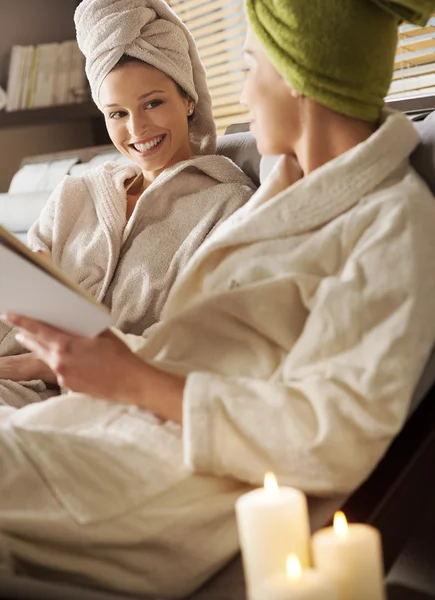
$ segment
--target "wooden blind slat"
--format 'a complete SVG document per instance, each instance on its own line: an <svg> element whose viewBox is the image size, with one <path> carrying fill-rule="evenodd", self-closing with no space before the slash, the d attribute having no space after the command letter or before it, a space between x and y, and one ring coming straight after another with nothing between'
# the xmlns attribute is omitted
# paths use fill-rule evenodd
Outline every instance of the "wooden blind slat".
<svg viewBox="0 0 435 600"><path fill-rule="evenodd" d="M396 56L407 53L435 48L435 39L431 38L427 39L428 38L420 40L412 40L405 44L400 44L397 48L396 52Z"/></svg>
<svg viewBox="0 0 435 600"><path fill-rule="evenodd" d="M179 0L171 1L168 2L173 9L180 17L186 24L188 27L188 23L186 19L186 15L192 10L199 6L204 4L204 0Z"/></svg>
<svg viewBox="0 0 435 600"><path fill-rule="evenodd" d="M241 24L245 24L245 16L243 12L239 12L239 13L232 17L227 19L218 20L214 22L207 26L203 26L197 29L198 30L193 29L192 34L197 41L199 45L202 37L208 36L217 32L223 32L228 39L228 35L231 31L231 28L237 25Z"/></svg>
<svg viewBox="0 0 435 600"><path fill-rule="evenodd" d="M412 91L395 93L388 96L388 100L399 99L403 99L415 97L416 95L421 96L434 96L435 86L426 88L418 89L413 89Z"/></svg>
<svg viewBox="0 0 435 600"><path fill-rule="evenodd" d="M189 29L193 35L195 31L204 26L206 26L214 22L222 22L223 19L228 19L232 16L236 14L240 14L244 15L243 11L241 7L237 5L233 5L226 9L217 10L214 12L205 14L205 16L196 19L192 21Z"/></svg>
<svg viewBox="0 0 435 600"><path fill-rule="evenodd" d="M433 25L429 25L425 27L416 27L411 29L403 30L399 31L399 39L405 39L428 34L435 34L435 28Z"/></svg>
<svg viewBox="0 0 435 600"><path fill-rule="evenodd" d="M241 82L243 76L238 71L234 73L229 73L225 75L207 79L208 85L211 91L213 96L214 91L222 86L226 86L230 83Z"/></svg>
<svg viewBox="0 0 435 600"><path fill-rule="evenodd" d="M227 51L215 56L210 56L203 60L203 62L207 70L216 65L225 64L228 70L228 65L232 63L232 61L242 61L244 67L244 61L242 60L242 56L243 52L242 48L238 48L232 51Z"/></svg>
<svg viewBox="0 0 435 600"><path fill-rule="evenodd" d="M238 36L233 38L230 40L227 39L221 43L217 43L207 47L202 48L200 53L204 64L208 58L212 58L217 56L222 57L225 52L229 51L234 48L240 48L240 54L242 54L242 50L244 42L245 36L245 28L243 28Z"/></svg>
<svg viewBox="0 0 435 600"><path fill-rule="evenodd" d="M215 120L217 128L223 131L230 125L234 124L236 122L244 122L249 120L249 116L247 111L246 113L238 116L237 121L235 120L233 116L229 116L220 118L216 118Z"/></svg>
<svg viewBox="0 0 435 600"><path fill-rule="evenodd" d="M213 113L218 133L223 133L230 124L247 120L248 113L246 107L241 106L239 102L241 90L245 79L244 75L243 46L246 33L246 20L243 10L243 0L211 0L207 2L203 0L169 0L170 5L180 17L191 32L197 44L200 56L206 69L208 83L212 97L213 105Z"/></svg>
<svg viewBox="0 0 435 600"><path fill-rule="evenodd" d="M226 85L222 84L215 88L214 91L213 97L217 99L228 94L233 94L238 93L240 94L243 86L244 80L240 79L235 83L231 83Z"/></svg>
<svg viewBox="0 0 435 600"><path fill-rule="evenodd" d="M241 91L242 90L238 90L237 93L226 95L221 96L213 99L213 107L215 108L219 107L238 103L240 99Z"/></svg>
<svg viewBox="0 0 435 600"><path fill-rule="evenodd" d="M237 102L236 104L231 104L224 107L218 107L213 110L213 114L216 118L223 117L230 115L234 115L245 114L247 111L246 107L241 105Z"/></svg>
<svg viewBox="0 0 435 600"><path fill-rule="evenodd" d="M243 59L239 59L241 60L228 62L227 64L223 63L211 68L208 68L207 71L208 77L211 78L217 75L224 73L228 73L228 71L238 71L240 76L243 78L243 73L245 65Z"/></svg>
<svg viewBox="0 0 435 600"><path fill-rule="evenodd" d="M435 85L435 67L434 65L432 72L427 74L423 76L398 80L393 82L390 88L390 94L394 93L398 93L402 91L407 92L414 90L422 89L426 87L430 87Z"/></svg>
<svg viewBox="0 0 435 600"><path fill-rule="evenodd" d="M203 48L209 47L213 47L214 45L224 41L228 41L229 37L235 35L245 34L246 30L246 26L245 23L241 23L241 24L237 26L232 28L231 31L222 31L212 36L208 36L201 38L197 39L197 45L199 50L200 56Z"/></svg>
<svg viewBox="0 0 435 600"><path fill-rule="evenodd" d="M424 75L432 72L435 68L435 64L429 64L401 69L396 70L393 76L393 81L401 79L405 79L411 77Z"/></svg>
<svg viewBox="0 0 435 600"><path fill-rule="evenodd" d="M234 3L221 0L213 0L210 2L204 2L197 8L188 12L189 29L192 30L198 26L198 21L203 21L206 16L209 16L206 22L210 23L214 20L218 19L226 13L229 14L235 10L239 11L243 10L243 6L238 2ZM178 13L181 19L184 20L183 13L179 12Z"/></svg>
<svg viewBox="0 0 435 600"><path fill-rule="evenodd" d="M401 60L397 59L395 62L396 68L403 68L420 65L426 64L435 61L435 51L433 52L427 53L406 58Z"/></svg>

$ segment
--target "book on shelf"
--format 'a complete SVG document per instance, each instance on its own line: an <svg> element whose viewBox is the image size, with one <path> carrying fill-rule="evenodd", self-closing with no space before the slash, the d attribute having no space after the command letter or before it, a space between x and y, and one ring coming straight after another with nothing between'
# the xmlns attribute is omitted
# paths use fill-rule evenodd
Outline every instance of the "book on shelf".
<svg viewBox="0 0 435 600"><path fill-rule="evenodd" d="M12 47L9 66L7 93L8 99L6 107L6 111L12 111L46 107L65 104L70 104L87 100L89 96L85 70L84 58L75 40L69 40L60 43L40 44L36 46L26 46L16 45Z"/></svg>
<svg viewBox="0 0 435 600"><path fill-rule="evenodd" d="M35 90L31 107L35 108L49 106L53 104L53 96L55 79L58 48L58 44L42 44L38 46L38 62L36 72Z"/></svg>
<svg viewBox="0 0 435 600"><path fill-rule="evenodd" d="M33 104L33 101L35 92L37 72L38 67L39 53L39 48L35 47L32 54L30 67L27 81L23 83L23 84L26 89L26 93L23 105L19 107L22 110L30 108Z"/></svg>
<svg viewBox="0 0 435 600"><path fill-rule="evenodd" d="M23 57L22 46L17 45L12 48L11 52L7 88L7 99L6 110L11 111L19 109L20 99L20 91L22 83L23 67Z"/></svg>
<svg viewBox="0 0 435 600"><path fill-rule="evenodd" d="M59 105L71 103L70 91L71 69L73 58L73 53L78 44L73 40L69 40L60 43L58 48L56 73L53 98L53 105Z"/></svg>
<svg viewBox="0 0 435 600"><path fill-rule="evenodd" d="M70 87L73 96L72 101L76 103L79 103L83 101L83 95L86 90L85 58L76 45L73 52L73 59L72 63Z"/></svg>
<svg viewBox="0 0 435 600"><path fill-rule="evenodd" d="M29 91L29 86L31 79L31 72L33 68L33 62L35 54L35 46L28 46L23 48L23 67L21 88L20 95L19 108L26 108L27 106Z"/></svg>
<svg viewBox="0 0 435 600"><path fill-rule="evenodd" d="M91 337L99 334L111 325L111 317L108 309L86 293L81 287L45 257L33 252L7 230L0 226L0 290L0 314L8 313L19 314L40 320L56 327L75 334Z"/></svg>

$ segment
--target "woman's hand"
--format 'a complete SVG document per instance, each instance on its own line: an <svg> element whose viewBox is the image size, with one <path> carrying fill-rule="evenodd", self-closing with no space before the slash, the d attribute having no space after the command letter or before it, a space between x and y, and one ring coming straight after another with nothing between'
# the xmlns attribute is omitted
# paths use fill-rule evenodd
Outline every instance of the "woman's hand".
<svg viewBox="0 0 435 600"><path fill-rule="evenodd" d="M57 380L52 370L32 353L0 358L0 379L4 379L14 381L30 381L39 379L48 384L56 384Z"/></svg>
<svg viewBox="0 0 435 600"><path fill-rule="evenodd" d="M73 391L118 402L136 405L154 412L158 416L178 422L182 421L182 403L184 380L157 370L142 361L111 331L106 331L96 338L88 338L74 335L60 330L41 322L25 317L13 315L6 315L5 320L21 330L17 337L18 342L35 354L35 356L48 365L55 375L59 384Z"/></svg>

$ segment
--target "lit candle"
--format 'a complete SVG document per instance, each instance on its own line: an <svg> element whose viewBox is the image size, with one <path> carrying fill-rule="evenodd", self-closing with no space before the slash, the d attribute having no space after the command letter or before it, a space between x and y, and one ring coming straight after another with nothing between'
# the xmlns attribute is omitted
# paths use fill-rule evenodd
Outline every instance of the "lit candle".
<svg viewBox="0 0 435 600"><path fill-rule="evenodd" d="M293 554L287 558L287 565L286 574L277 574L265 582L258 590L254 590L252 596L252 600L338 600L338 594L336 586L323 574L317 571L310 569L302 570L299 559Z"/></svg>
<svg viewBox="0 0 435 600"><path fill-rule="evenodd" d="M313 555L316 568L330 577L336 583L340 593L340 600L346 600L350 598L354 600L384 600L386 596L383 575L381 540L379 532L373 527L363 524L347 524L346 518L343 513L339 512L335 514L333 526L319 531L313 536Z"/></svg>
<svg viewBox="0 0 435 600"><path fill-rule="evenodd" d="M283 573L288 554L297 554L304 568L310 567L310 533L307 503L305 495L295 488L279 487L273 474L267 473L264 488L257 489L240 497L236 503L236 511L246 584L249 598L252 590L257 589L268 579L277 573Z"/></svg>

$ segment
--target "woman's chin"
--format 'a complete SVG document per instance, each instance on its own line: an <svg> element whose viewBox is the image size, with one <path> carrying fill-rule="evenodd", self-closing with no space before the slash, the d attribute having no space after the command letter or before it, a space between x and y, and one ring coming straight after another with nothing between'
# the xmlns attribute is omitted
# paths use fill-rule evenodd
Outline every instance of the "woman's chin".
<svg viewBox="0 0 435 600"><path fill-rule="evenodd" d="M167 157L163 156L159 156L155 155L150 157L144 157L136 156L131 158L136 165L143 171L153 172L157 171L160 172L165 169L166 169L169 164Z"/></svg>
<svg viewBox="0 0 435 600"><path fill-rule="evenodd" d="M260 155L263 156L271 156L276 154L271 150L270 145L268 141L254 135L256 141L257 149Z"/></svg>
<svg viewBox="0 0 435 600"><path fill-rule="evenodd" d="M294 154L293 150L289 150L289 149L286 145L278 143L273 143L273 140L261 138L260 136L254 136L256 140L257 150L261 156L272 156L270 157L279 156L285 154Z"/></svg>

